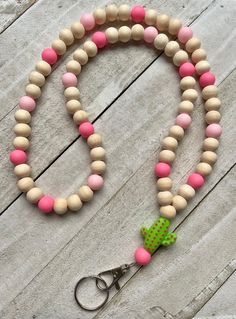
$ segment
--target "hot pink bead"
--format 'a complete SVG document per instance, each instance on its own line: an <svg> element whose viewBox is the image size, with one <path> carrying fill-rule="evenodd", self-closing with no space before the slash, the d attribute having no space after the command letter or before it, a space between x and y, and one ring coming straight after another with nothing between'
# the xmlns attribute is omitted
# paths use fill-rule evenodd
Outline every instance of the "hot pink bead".
<svg viewBox="0 0 236 319"><path fill-rule="evenodd" d="M197 189L201 188L204 184L205 181L204 180L203 176L197 173L195 173L191 174L188 178L187 183L195 189Z"/></svg>
<svg viewBox="0 0 236 319"><path fill-rule="evenodd" d="M178 34L178 38L181 43L186 43L191 37L192 39L193 34L192 29L189 27L183 27L179 30Z"/></svg>
<svg viewBox="0 0 236 319"><path fill-rule="evenodd" d="M91 40L95 43L98 48L102 48L106 46L108 42L106 36L104 32L96 31L98 32L95 32L92 36Z"/></svg>
<svg viewBox="0 0 236 319"><path fill-rule="evenodd" d="M189 127L192 121L191 117L189 115L185 113L183 113L179 114L176 118L175 123L185 129Z"/></svg>
<svg viewBox="0 0 236 319"><path fill-rule="evenodd" d="M205 87L209 85L213 85L215 82L215 78L214 74L213 74L210 72L206 72L202 74L199 79L199 83L201 87Z"/></svg>
<svg viewBox="0 0 236 319"><path fill-rule="evenodd" d="M44 195L46 196L44 196L39 200L37 206L38 204L38 207L42 212L47 213L51 213L53 210L54 203L54 199L50 196Z"/></svg>
<svg viewBox="0 0 236 319"><path fill-rule="evenodd" d="M206 128L206 136L209 137L217 138L221 136L222 132L222 129L220 125L216 123L213 123L209 125Z"/></svg>
<svg viewBox="0 0 236 319"><path fill-rule="evenodd" d="M79 125L79 132L83 138L87 139L90 135L94 133L94 129L93 125L89 122L84 122Z"/></svg>
<svg viewBox="0 0 236 319"><path fill-rule="evenodd" d="M84 27L86 31L89 31L93 29L95 25L95 20L93 15L88 13L86 13L81 16L80 21Z"/></svg>
<svg viewBox="0 0 236 319"><path fill-rule="evenodd" d="M138 23L143 22L143 21L145 17L145 10L143 6L142 6L136 5L138 6L134 6L131 10L131 17L134 22Z"/></svg>
<svg viewBox="0 0 236 319"><path fill-rule="evenodd" d="M155 165L155 172L156 176L160 178L161 177L165 177L169 176L169 175L171 171L171 166L166 163L160 162Z"/></svg>
<svg viewBox="0 0 236 319"><path fill-rule="evenodd" d="M69 87L74 87L72 86L76 87L77 85L77 81L78 83L76 75L70 72L66 72L68 73L63 74L62 78L62 82L63 84L66 88Z"/></svg>
<svg viewBox="0 0 236 319"><path fill-rule="evenodd" d="M57 54L53 48L45 48L42 52L41 56L43 61L44 60L51 65L55 64L56 63L58 58L57 55Z"/></svg>
<svg viewBox="0 0 236 319"><path fill-rule="evenodd" d="M141 266L148 265L150 263L151 259L151 255L147 250L142 247L140 247L136 249L135 252L134 256L135 260L138 265L143 265Z"/></svg>
<svg viewBox="0 0 236 319"><path fill-rule="evenodd" d="M158 30L154 27L152 26L148 26L150 27L145 28L144 33L144 41L148 43L153 43L153 42L155 38L158 34Z"/></svg>
<svg viewBox="0 0 236 319"><path fill-rule="evenodd" d="M27 154L22 150L15 150L11 152L9 158L11 162L15 165L17 165L22 164L27 162Z"/></svg>
<svg viewBox="0 0 236 319"><path fill-rule="evenodd" d="M192 76L193 76L195 72L195 68L193 64L189 62L186 62L182 64L179 68L179 74L181 77Z"/></svg>
<svg viewBox="0 0 236 319"><path fill-rule="evenodd" d="M28 111L31 112L35 109L36 105L36 104L35 100L31 97L27 96L24 96L20 98L19 105L20 108Z"/></svg>
<svg viewBox="0 0 236 319"><path fill-rule="evenodd" d="M104 181L102 177L102 176L95 174L93 174L89 176L87 182L88 186L93 190L99 190L103 187L104 183Z"/></svg>

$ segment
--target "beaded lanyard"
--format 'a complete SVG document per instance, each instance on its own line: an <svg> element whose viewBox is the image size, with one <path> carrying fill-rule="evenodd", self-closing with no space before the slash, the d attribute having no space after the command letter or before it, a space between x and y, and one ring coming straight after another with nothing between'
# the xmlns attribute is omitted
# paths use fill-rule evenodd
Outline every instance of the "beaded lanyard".
<svg viewBox="0 0 236 319"><path fill-rule="evenodd" d="M105 156L101 135L94 132L94 126L89 122L87 113L83 110L79 101L80 93L77 87L77 77L80 73L83 66L103 48L109 44L126 43L130 41L143 41L147 44L153 44L158 51L164 51L167 57L172 58L174 65L178 67L178 71L181 79L180 84L182 95L174 125L170 128L168 136L163 139L159 160L154 169L157 180L157 199L160 206L160 217L149 228L141 227L141 234L144 239L144 246L137 249L134 254L134 262L103 272L96 276L83 277L78 282L75 288L75 299L82 308L88 310L97 310L107 302L109 295L109 289L115 285L119 290L119 280L129 268L136 264L143 266L150 263L152 254L161 246L169 246L176 242L176 234L169 231L171 220L176 216L176 212L184 209L187 205L187 201L194 197L195 191L203 186L207 175L211 173L213 164L217 161L216 151L219 145L219 138L222 132L219 122L221 117L219 110L221 103L218 97L218 88L214 85L215 77L210 71L210 65L206 59L206 52L202 49L200 40L193 36L191 28L182 26L180 20L172 18L164 14L157 14L156 10L150 9L148 10L141 6L135 6L131 8L125 4L118 7L113 4L103 9L97 9L91 14L83 14L79 22L75 22L70 28L64 29L59 33L59 39L54 40L51 47L44 49L42 53L42 60L37 63L35 69L29 76L29 82L25 89L26 95L20 98L19 105L20 109L16 111L15 118L17 123L14 128L16 136L13 143L15 149L10 154L10 161L15 165L14 172L19 179L17 183L19 190L25 193L28 201L38 206L40 211L47 214L53 212L60 215L64 214L68 211L78 211L84 204L92 199L95 191L99 190L103 187L104 181L102 176L106 171ZM87 184L80 187L78 191L66 198L55 198L44 194L31 177L31 167L27 164L29 143L31 114L37 105L35 100L41 96L41 87L45 84L45 79L52 71L52 67L74 42L82 38L97 25L118 21L130 21L135 23L132 27L122 26L118 29L109 26L104 32L97 31L93 34L90 40L85 41L82 48L76 50L73 55L73 59L66 64L67 73L63 74L62 81L65 88L66 108L72 116L79 133L86 141L90 148L91 162L90 166L92 174L87 178ZM195 75L201 88L202 97L205 101L205 119L207 123L200 162L196 167L196 171L188 177L187 183L179 187L177 195L171 193L172 182L170 178L171 166L175 158L175 151L186 130L192 122L191 116L198 93L194 88L196 83ZM78 288L83 281L90 278L94 279L99 290L105 293L105 299L101 304L95 307L90 307L81 303L78 298ZM112 280L110 284L102 277L107 274L112 275Z"/></svg>

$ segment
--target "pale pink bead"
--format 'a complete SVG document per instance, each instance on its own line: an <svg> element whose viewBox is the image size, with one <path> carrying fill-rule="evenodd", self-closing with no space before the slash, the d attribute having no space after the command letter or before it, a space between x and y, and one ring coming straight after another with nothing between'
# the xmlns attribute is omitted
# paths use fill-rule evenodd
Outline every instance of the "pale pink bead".
<svg viewBox="0 0 236 319"><path fill-rule="evenodd" d="M89 176L87 182L88 186L93 190L99 190L103 187L104 183L104 182L103 178L99 175L95 174L93 174Z"/></svg>
<svg viewBox="0 0 236 319"><path fill-rule="evenodd" d="M78 83L76 75L70 72L66 72L68 73L63 74L62 78L62 82L63 84L66 88L69 87L74 87L72 86L76 87L77 85L77 81Z"/></svg>
<svg viewBox="0 0 236 319"><path fill-rule="evenodd" d="M137 264L140 265L144 266L149 264L151 260L151 255L147 250L142 247L140 247L135 250L135 252L134 257Z"/></svg>
<svg viewBox="0 0 236 319"><path fill-rule="evenodd" d="M93 125L89 122L84 122L79 125L79 132L83 138L87 139L90 135L94 133L94 129Z"/></svg>
<svg viewBox="0 0 236 319"><path fill-rule="evenodd" d="M202 187L203 186L205 182L203 176L198 173L194 173L192 174L188 177L187 184L194 188L194 189L198 189Z"/></svg>
<svg viewBox="0 0 236 319"><path fill-rule="evenodd" d="M192 39L193 34L192 29L189 27L183 27L179 30L178 34L178 38L181 43L186 43L191 37Z"/></svg>
<svg viewBox="0 0 236 319"><path fill-rule="evenodd" d="M45 48L42 52L41 56L43 61L44 60L51 65L55 64L57 61L58 57L56 51L52 48Z"/></svg>
<svg viewBox="0 0 236 319"><path fill-rule="evenodd" d="M179 114L176 118L176 119L175 123L185 129L189 127L192 121L191 117L186 113L183 113Z"/></svg>
<svg viewBox="0 0 236 319"><path fill-rule="evenodd" d="M222 132L222 129L220 125L216 123L213 123L209 125L206 128L206 136L209 137L217 138L221 136Z"/></svg>
<svg viewBox="0 0 236 319"><path fill-rule="evenodd" d="M137 5L138 6L134 6L131 10L131 17L134 22L138 23L143 22L143 21L145 17L145 10L143 6Z"/></svg>
<svg viewBox="0 0 236 319"><path fill-rule="evenodd" d="M46 196L44 196L38 201L38 205L37 203L39 209L44 213L51 213L53 210L54 203L54 199L50 196L44 195Z"/></svg>
<svg viewBox="0 0 236 319"><path fill-rule="evenodd" d="M19 105L20 108L29 111L27 112L32 112L35 108L36 107L36 103L34 99L32 97L28 96L24 96L20 98Z"/></svg>
<svg viewBox="0 0 236 319"><path fill-rule="evenodd" d="M84 27L86 31L88 31L92 30L95 26L95 20L93 15L88 13L86 13L81 16L80 21Z"/></svg>
<svg viewBox="0 0 236 319"><path fill-rule="evenodd" d="M154 27L152 26L148 26L150 27L145 28L144 33L144 41L148 43L153 43L154 40L158 34L158 30Z"/></svg>
<svg viewBox="0 0 236 319"><path fill-rule="evenodd" d="M171 171L171 166L166 163L160 162L155 165L155 172L156 176L160 178L161 177L165 177L169 176L169 175Z"/></svg>
<svg viewBox="0 0 236 319"><path fill-rule="evenodd" d="M106 36L104 32L96 31L98 32L95 32L92 36L91 40L96 44L97 48L102 48L106 46L108 42Z"/></svg>
<svg viewBox="0 0 236 319"><path fill-rule="evenodd" d="M205 87L209 85L213 85L215 82L215 78L214 74L213 74L210 72L206 72L202 74L199 79L199 83L201 87Z"/></svg>
<svg viewBox="0 0 236 319"><path fill-rule="evenodd" d="M186 62L182 64L179 68L179 74L181 77L192 76L193 76L195 72L195 68L193 64L189 62Z"/></svg>
<svg viewBox="0 0 236 319"><path fill-rule="evenodd" d="M9 156L10 161L15 165L17 165L22 164L27 162L27 154L22 150L15 150L11 152Z"/></svg>

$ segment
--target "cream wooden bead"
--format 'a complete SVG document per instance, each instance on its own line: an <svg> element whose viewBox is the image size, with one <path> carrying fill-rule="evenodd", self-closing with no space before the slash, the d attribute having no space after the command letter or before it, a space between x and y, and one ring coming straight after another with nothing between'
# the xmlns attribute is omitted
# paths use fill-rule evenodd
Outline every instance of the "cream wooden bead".
<svg viewBox="0 0 236 319"><path fill-rule="evenodd" d="M88 145L92 148L98 147L102 145L102 138L100 134L96 133L95 133L93 134L92 134L88 137L87 142Z"/></svg>
<svg viewBox="0 0 236 319"><path fill-rule="evenodd" d="M78 88L74 87L70 87L66 88L64 92L64 95L68 101L69 100L79 99L80 95L80 92Z"/></svg>
<svg viewBox="0 0 236 319"><path fill-rule="evenodd" d="M119 41L125 43L127 43L131 38L131 30L130 28L126 26L123 26L119 28L118 33Z"/></svg>
<svg viewBox="0 0 236 319"><path fill-rule="evenodd" d="M203 162L207 163L211 165L214 165L217 160L217 154L215 152L211 151L206 151L202 153L200 161L201 160Z"/></svg>
<svg viewBox="0 0 236 319"><path fill-rule="evenodd" d="M78 125L88 120L88 113L83 110L79 110L75 112L73 116L74 123Z"/></svg>
<svg viewBox="0 0 236 319"><path fill-rule="evenodd" d="M27 164L19 164L14 167L14 174L19 178L27 177L31 175L32 171L31 167Z"/></svg>
<svg viewBox="0 0 236 319"><path fill-rule="evenodd" d="M207 112L205 116L205 119L208 124L217 123L219 123L221 118L221 114L217 111L212 110L212 111Z"/></svg>
<svg viewBox="0 0 236 319"><path fill-rule="evenodd" d="M189 101L186 100L182 101L179 103L178 110L179 113L184 113L191 114L194 108L194 104L190 101Z"/></svg>
<svg viewBox="0 0 236 319"><path fill-rule="evenodd" d="M81 65L85 65L88 61L88 56L86 52L82 49L77 49L73 54L73 59L80 63Z"/></svg>
<svg viewBox="0 0 236 319"><path fill-rule="evenodd" d="M19 190L23 192L27 192L32 188L34 187L34 182L32 178L30 177L26 177L19 179L17 183L17 186Z"/></svg>
<svg viewBox="0 0 236 319"><path fill-rule="evenodd" d="M66 45L67 46L71 45L74 41L74 37L72 31L68 28L64 28L66 29L61 30L59 34L59 37Z"/></svg>
<svg viewBox="0 0 236 319"><path fill-rule="evenodd" d="M72 100L74 99L70 100L66 103L66 107L69 114L73 114L77 111L81 109L81 103L77 100Z"/></svg>
<svg viewBox="0 0 236 319"><path fill-rule="evenodd" d="M83 44L83 47L88 56L88 57L92 57L96 56L96 55L98 51L96 44L92 41L89 40L87 41Z"/></svg>
<svg viewBox="0 0 236 319"><path fill-rule="evenodd" d="M59 56L63 55L66 51L67 50L66 45L64 41L60 39L57 39L52 42L52 47Z"/></svg>
<svg viewBox="0 0 236 319"><path fill-rule="evenodd" d="M106 169L106 163L104 161L98 160L97 161L93 161L90 166L91 170L93 174L100 174L100 175L104 173Z"/></svg>
<svg viewBox="0 0 236 319"><path fill-rule="evenodd" d="M169 191L172 187L172 180L168 177L162 177L164 178L159 178L157 181L157 189L160 191Z"/></svg>
<svg viewBox="0 0 236 319"><path fill-rule="evenodd" d="M93 192L89 186L85 185L80 187L78 193L80 198L83 202L87 202L91 200L93 197Z"/></svg>
<svg viewBox="0 0 236 319"><path fill-rule="evenodd" d="M187 202L185 198L179 195L176 195L174 196L173 197L172 203L173 207L177 210L175 211L180 211L186 208L187 206Z"/></svg>
<svg viewBox="0 0 236 319"><path fill-rule="evenodd" d="M218 87L214 85L210 85L205 87L204 88L202 91L202 96L204 100L211 99L209 98L217 97L218 93Z"/></svg>
<svg viewBox="0 0 236 319"><path fill-rule="evenodd" d="M106 11L106 18L108 22L112 22L117 20L118 14L118 7L114 4L109 4L111 5L107 5L105 9Z"/></svg>
<svg viewBox="0 0 236 319"><path fill-rule="evenodd" d="M198 62L198 64L197 62L195 66L196 72L199 76L200 75L204 73L209 71L210 69L210 65L208 61L204 60L201 61Z"/></svg>
<svg viewBox="0 0 236 319"><path fill-rule="evenodd" d="M73 23L71 26L71 30L75 39L82 39L84 37L85 33L85 29L82 23L81 23L77 21L78 22Z"/></svg>
<svg viewBox="0 0 236 319"><path fill-rule="evenodd" d="M209 99L205 102L205 107L206 111L219 110L221 105L221 100L220 102L219 98L214 97Z"/></svg>
<svg viewBox="0 0 236 319"><path fill-rule="evenodd" d="M182 100L187 100L191 102L195 102L197 100L198 96L198 92L194 89L188 89L184 91L183 90L182 96Z"/></svg>
<svg viewBox="0 0 236 319"><path fill-rule="evenodd" d="M101 25L105 23L106 21L106 13L105 9L99 8L97 8L93 13L94 18L97 25Z"/></svg>
<svg viewBox="0 0 236 319"><path fill-rule="evenodd" d="M31 128L28 124L22 123L17 123L14 127L14 133L18 136L28 137L31 133Z"/></svg>
<svg viewBox="0 0 236 319"><path fill-rule="evenodd" d="M200 48L201 44L201 42L198 38L194 37L191 38L186 42L185 47L188 52L191 53Z"/></svg>
<svg viewBox="0 0 236 319"><path fill-rule="evenodd" d="M74 60L69 61L66 65L66 68L67 72L70 72L75 74L76 75L80 74L81 70L81 66L80 63Z"/></svg>
<svg viewBox="0 0 236 319"><path fill-rule="evenodd" d="M184 129L181 127L177 125L173 125L169 130L169 135L172 137L176 138L178 141L182 139L184 135Z"/></svg>
<svg viewBox="0 0 236 319"><path fill-rule="evenodd" d="M188 61L188 56L187 52L183 50L178 50L180 51L177 51L173 57L173 61L174 65L179 66L183 63Z"/></svg>
<svg viewBox="0 0 236 319"><path fill-rule="evenodd" d="M162 142L162 147L165 149L175 151L178 146L178 141L174 138L170 136L166 137L165 137Z"/></svg>
<svg viewBox="0 0 236 319"><path fill-rule="evenodd" d="M40 97L41 95L41 91L40 87L34 84L28 84L25 88L25 90L26 94L34 99L36 99Z"/></svg>
<svg viewBox="0 0 236 319"><path fill-rule="evenodd" d="M160 207L160 214L161 216L166 218L169 219L173 219L176 215L176 209L171 205L166 205L168 206L164 206Z"/></svg>
<svg viewBox="0 0 236 319"><path fill-rule="evenodd" d="M26 197L29 202L33 204L36 204L43 196L44 195L42 190L41 189L37 187L34 187L32 188L27 192Z"/></svg>
<svg viewBox="0 0 236 319"><path fill-rule="evenodd" d="M50 64L49 64L45 61L42 60L42 61L37 62L36 67L35 67L37 71L44 75L44 76L48 76L51 72L52 69L51 68Z"/></svg>
<svg viewBox="0 0 236 319"><path fill-rule="evenodd" d="M173 57L178 50L179 52L180 48L179 43L176 41L170 41L166 44L165 48L164 53L165 51L166 56L171 57Z"/></svg>
<svg viewBox="0 0 236 319"><path fill-rule="evenodd" d="M144 20L146 24L146 25L150 25L150 26L154 25L152 26L156 25L157 15L157 11L153 9L148 9L147 11L146 9L145 16Z"/></svg>
<svg viewBox="0 0 236 319"><path fill-rule="evenodd" d="M106 152L104 148L100 146L101 147L96 147L91 149L90 154L91 158L93 161L98 160L104 160L105 156L106 156Z"/></svg>
<svg viewBox="0 0 236 319"><path fill-rule="evenodd" d="M158 34L154 40L154 47L158 50L164 50L164 49L167 44L169 40L166 34L162 33L161 33L159 34Z"/></svg>
<svg viewBox="0 0 236 319"><path fill-rule="evenodd" d="M106 29L105 33L108 43L114 44L114 43L118 42L119 37L118 32L118 30L117 29L113 27L110 27Z"/></svg>
<svg viewBox="0 0 236 319"><path fill-rule="evenodd" d="M56 214L61 215L65 214L66 213L68 208L67 205L67 200L63 198L56 198L54 202L54 204L53 209Z"/></svg>
<svg viewBox="0 0 236 319"><path fill-rule="evenodd" d="M45 84L45 79L44 74L43 76L40 72L36 71L32 71L29 76L29 82L38 86L41 87Z"/></svg>
<svg viewBox="0 0 236 319"><path fill-rule="evenodd" d="M28 149L30 145L29 141L26 137L20 136L18 136L14 138L13 143L13 144L16 149L20 149L25 151L26 150Z"/></svg>
<svg viewBox="0 0 236 319"><path fill-rule="evenodd" d="M185 76L187 77L183 77L180 82L180 87L182 90L193 89L195 87L196 81L192 76Z"/></svg>
<svg viewBox="0 0 236 319"><path fill-rule="evenodd" d="M178 19L174 18L171 18L169 22L168 31L171 35L176 35L181 27L182 26L182 22Z"/></svg>
<svg viewBox="0 0 236 319"><path fill-rule="evenodd" d="M27 111L23 109L20 109L16 111L14 116L16 121L20 123L24 123L27 124L31 122L31 116L30 112Z"/></svg>
<svg viewBox="0 0 236 319"><path fill-rule="evenodd" d="M194 188L187 184L184 184L180 186L178 190L178 194L184 198L185 200L189 200L193 198L195 196L195 192Z"/></svg>
<svg viewBox="0 0 236 319"><path fill-rule="evenodd" d="M203 149L207 151L215 151L219 146L219 141L217 139L210 137L209 137L205 139L203 143Z"/></svg>
<svg viewBox="0 0 236 319"><path fill-rule="evenodd" d="M119 6L118 15L120 21L126 21L130 20L130 14L131 10L129 5L125 4L123 4Z"/></svg>
<svg viewBox="0 0 236 319"><path fill-rule="evenodd" d="M83 204L80 197L76 194L74 194L70 195L67 199L67 205L70 211L77 211L81 208Z"/></svg>
<svg viewBox="0 0 236 319"><path fill-rule="evenodd" d="M207 176L212 172L212 168L210 164L209 166L209 164L204 162L200 162L196 167L196 172L202 175L203 176Z"/></svg>
<svg viewBox="0 0 236 319"><path fill-rule="evenodd" d="M157 194L157 198L159 205L163 206L170 205L172 202L173 195L172 194L170 191L162 191Z"/></svg>
<svg viewBox="0 0 236 319"><path fill-rule="evenodd" d="M170 17L168 15L164 14L159 14L161 15L157 15L156 24L157 29L160 31L166 31L168 29Z"/></svg>
<svg viewBox="0 0 236 319"><path fill-rule="evenodd" d="M136 24L132 26L131 31L131 38L136 41L142 40L144 35L144 27L140 24Z"/></svg>
<svg viewBox="0 0 236 319"><path fill-rule="evenodd" d="M159 154L159 161L167 163L172 163L174 161L175 157L175 153L173 151L169 150L162 150Z"/></svg>
<svg viewBox="0 0 236 319"><path fill-rule="evenodd" d="M192 62L196 64L197 63L203 60L206 60L207 56L206 51L204 49L200 48L196 50L192 53L191 57L192 61Z"/></svg>

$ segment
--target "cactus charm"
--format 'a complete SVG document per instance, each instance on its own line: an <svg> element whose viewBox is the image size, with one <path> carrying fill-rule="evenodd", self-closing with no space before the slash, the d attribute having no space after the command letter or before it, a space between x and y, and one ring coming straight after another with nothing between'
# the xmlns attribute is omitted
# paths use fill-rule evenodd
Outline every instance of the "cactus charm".
<svg viewBox="0 0 236 319"><path fill-rule="evenodd" d="M141 233L144 238L144 248L149 252L152 254L155 252L160 245L167 246L174 244L177 238L176 234L174 232L172 233L168 233L168 230L170 225L170 221L163 217L161 217L153 223L150 228L142 227L141 229Z"/></svg>

